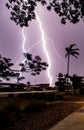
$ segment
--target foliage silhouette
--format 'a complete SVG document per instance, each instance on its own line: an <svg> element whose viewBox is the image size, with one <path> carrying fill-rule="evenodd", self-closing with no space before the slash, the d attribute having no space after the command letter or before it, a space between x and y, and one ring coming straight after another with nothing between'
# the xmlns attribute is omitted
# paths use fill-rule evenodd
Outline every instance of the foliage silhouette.
<svg viewBox="0 0 84 130"><path fill-rule="evenodd" d="M39 73L43 70L47 70L45 69L49 66L48 65L46 62L42 62L42 58L41 60L40 56L36 56L33 58L31 54L27 53L24 54L24 55L26 59L25 62L20 64L21 68L21 72L26 72L31 73L31 75L35 76L41 74Z"/></svg>
<svg viewBox="0 0 84 130"><path fill-rule="evenodd" d="M14 71L11 70L11 68L14 64L11 62L11 59L4 57L3 58L1 54L0 57L0 78L2 78L8 80L11 78L9 77L15 77L15 75Z"/></svg>
<svg viewBox="0 0 84 130"><path fill-rule="evenodd" d="M8 0L7 4L6 2L6 6L9 10L10 8L11 14L11 20L13 20L16 24L22 26L20 27L26 26L26 27L30 24L28 23L34 19L36 19L35 10L35 8L37 5L39 1L43 6L45 5L49 11L52 9L57 13L55 14L58 14L61 19L61 23L64 24L66 24L67 20L74 24L78 22L82 19L83 21L84 17L84 1L82 0L54 0L50 1L46 0L25 0L27 1L23 0Z"/></svg>
<svg viewBox="0 0 84 130"><path fill-rule="evenodd" d="M27 82L28 88L31 84L30 81Z"/></svg>
<svg viewBox="0 0 84 130"><path fill-rule="evenodd" d="M73 91L74 89L74 94L76 94L76 90L79 89L79 91L82 87L83 83L83 79L84 77L76 75L75 73L72 77L70 77L71 82L72 80Z"/></svg>
<svg viewBox="0 0 84 130"><path fill-rule="evenodd" d="M58 75L58 80L59 81L55 82L55 84L57 87L59 91L65 91L66 87L66 79L64 75L60 72Z"/></svg>
<svg viewBox="0 0 84 130"><path fill-rule="evenodd" d="M5 79L8 80L12 77L18 78L17 79L17 83L20 83L18 82L26 77L24 77L20 76L21 71L22 72L26 72L31 73L31 75L35 76L36 75L41 74L39 73L43 70L47 70L45 69L49 66L48 65L45 61L44 63L41 58L39 57L41 56L35 56L33 59L32 54L26 53L23 55L25 56L25 60L24 63L23 63L18 64L20 65L20 69L18 70L13 70L11 67L14 65L11 61L11 59L4 57L3 58L0 54L0 77Z"/></svg>
<svg viewBox="0 0 84 130"><path fill-rule="evenodd" d="M65 58L66 56L67 60L67 91L68 89L68 84L69 72L69 68L70 60L70 56L72 56L76 58L79 58L77 56L79 55L79 51L78 53L79 49L77 48L73 48L77 45L75 44L71 44L70 46L65 48L66 52Z"/></svg>
<svg viewBox="0 0 84 130"><path fill-rule="evenodd" d="M16 73L17 84L19 84L19 81L23 80L24 78L25 80L25 77L20 75L20 73Z"/></svg>
<svg viewBox="0 0 84 130"><path fill-rule="evenodd" d="M71 44L70 46L65 48L66 52L65 58L66 57L68 59L67 66L67 73L69 76L69 65L70 59L70 55L76 58L79 58L77 56L79 55L79 51L78 53L79 49L77 48L73 48L77 45L75 44Z"/></svg>

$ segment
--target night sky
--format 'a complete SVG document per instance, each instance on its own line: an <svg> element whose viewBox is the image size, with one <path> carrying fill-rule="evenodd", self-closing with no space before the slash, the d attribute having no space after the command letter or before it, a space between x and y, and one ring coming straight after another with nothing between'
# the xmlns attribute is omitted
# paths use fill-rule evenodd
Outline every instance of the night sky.
<svg viewBox="0 0 84 130"><path fill-rule="evenodd" d="M62 25L60 22L60 18L52 11L50 12L45 9L47 8L45 8L40 5L39 5L36 10L37 13L41 21L45 36L46 44L47 51L48 51L51 63L50 75L52 76L53 81L52 86L54 86L54 82L55 82L57 77L56 76L59 72L66 73L66 67L67 69L66 63L67 65L67 60L65 57L65 47L69 46L71 44L77 44L77 46L80 50L80 54L78 60L73 57L71 57L70 62L70 74L73 75L71 74L83 75L84 73L84 24L81 20L78 24L74 24L67 22L67 24L66 25ZM1 54L6 57L11 58L12 58L12 60L15 64L14 68L19 68L18 64L25 59L22 54L23 54L22 45L23 38L21 32L23 30L12 21L10 19L10 13L5 6L5 2L8 0L0 0L0 54ZM41 33L38 22L37 20L33 20L33 21L29 23L29 27L25 28L26 45L25 46L26 52L32 45L36 44L35 45L30 51L34 56L37 55L39 55L43 60L47 62L47 59L43 49L41 35ZM26 74L26 78L23 82L29 81L32 83L30 84L45 83L49 83L49 79L47 75L47 71L43 71L39 76L34 77L29 74Z"/></svg>

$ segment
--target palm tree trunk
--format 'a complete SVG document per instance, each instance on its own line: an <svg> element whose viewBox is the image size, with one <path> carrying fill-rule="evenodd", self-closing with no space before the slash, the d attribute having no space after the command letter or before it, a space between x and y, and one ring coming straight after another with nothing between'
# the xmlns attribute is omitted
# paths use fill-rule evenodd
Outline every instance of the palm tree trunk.
<svg viewBox="0 0 84 130"><path fill-rule="evenodd" d="M67 74L69 77L69 65L70 59L70 55L68 55L68 59L67 68Z"/></svg>
<svg viewBox="0 0 84 130"><path fill-rule="evenodd" d="M69 65L70 59L70 55L68 55L68 59L67 63L68 61L67 66L67 93L69 89Z"/></svg>

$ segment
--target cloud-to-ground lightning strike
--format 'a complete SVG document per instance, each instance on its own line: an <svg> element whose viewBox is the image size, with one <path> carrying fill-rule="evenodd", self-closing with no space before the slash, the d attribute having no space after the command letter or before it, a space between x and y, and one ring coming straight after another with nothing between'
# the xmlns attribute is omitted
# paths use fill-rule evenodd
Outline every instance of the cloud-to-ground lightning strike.
<svg viewBox="0 0 84 130"><path fill-rule="evenodd" d="M26 39L24 31L25 31L25 28L23 28L21 32L22 34L23 39L22 46L23 53L26 53L27 52L25 48Z"/></svg>
<svg viewBox="0 0 84 130"><path fill-rule="evenodd" d="M36 12L35 13L37 18L38 24L39 22L39 26L42 36L43 45L44 51L45 52L48 62L49 66L47 70L48 77L50 81L50 87L52 83L52 78L50 72L51 64L48 52L46 48L46 42L44 37L44 33L40 19ZM23 27L22 32L23 40L22 49L24 53L26 53L25 46L25 42L26 38L25 40L24 28ZM28 0L24 0L24 2L26 1Z"/></svg>
<svg viewBox="0 0 84 130"><path fill-rule="evenodd" d="M23 40L22 43L22 49L23 53L26 53L27 52L25 48L26 41L25 32L24 33L25 29L24 27L21 32ZM22 60L22 63L24 63L24 60ZM20 76L22 76L22 73L20 73Z"/></svg>
<svg viewBox="0 0 84 130"><path fill-rule="evenodd" d="M54 51L55 53L64 64L67 65L67 64L60 54L58 53L55 47L52 39L48 39L51 43Z"/></svg>
<svg viewBox="0 0 84 130"><path fill-rule="evenodd" d="M49 80L50 83L50 87L52 83L52 77L50 76L50 72L51 64L48 52L46 48L46 42L44 36L44 31L43 31L41 22L39 17L36 13L37 20L39 24L39 26L42 36L43 48L47 58L49 66L47 70L48 77L50 81ZM23 39L22 46L23 53L26 53L27 52L25 48L26 39L24 31L25 31L24 27L21 32L22 34ZM39 42L38 42L32 46L28 49L28 52L35 46L41 42L40 40Z"/></svg>
<svg viewBox="0 0 84 130"><path fill-rule="evenodd" d="M23 53L30 52L33 48L39 44L41 44L41 41L43 43L43 47L47 57L49 66L47 73L48 71L48 75L50 82L50 86L52 83L52 77L50 75L50 69L51 65L49 55L46 48L46 43L44 35L44 31L43 30L42 25L39 18L37 14L36 14L38 22L39 22L39 27L41 31L42 36L41 40L40 40L32 45L29 49L26 50L25 48L26 42L25 29L24 27L21 31L23 41L22 42L22 49ZM51 43L54 51L55 53L66 66L66 63L62 57L61 57L57 51L54 46L54 44L52 40L53 39L48 38L48 39ZM22 57L22 56L23 55L19 56ZM24 62L24 61L25 60L21 61ZM19 74L22 75L22 73Z"/></svg>
<svg viewBox="0 0 84 130"><path fill-rule="evenodd" d="M28 50L29 53L34 47L42 42L42 40L39 40L39 41L33 44Z"/></svg>
<svg viewBox="0 0 84 130"><path fill-rule="evenodd" d="M41 21L38 15L37 16L37 12L36 14L35 12L37 20L39 24L40 32L41 30L41 35L43 43L43 48L46 55L49 67L48 67L47 71L48 77L50 81L50 87L52 84L52 78L50 73L51 63L49 54L46 48L46 43L44 35L44 30L43 30Z"/></svg>

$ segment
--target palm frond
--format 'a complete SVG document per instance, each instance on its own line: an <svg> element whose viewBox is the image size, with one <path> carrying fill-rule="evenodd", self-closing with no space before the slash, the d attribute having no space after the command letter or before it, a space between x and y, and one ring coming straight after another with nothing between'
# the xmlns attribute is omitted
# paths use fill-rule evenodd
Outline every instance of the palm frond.
<svg viewBox="0 0 84 130"><path fill-rule="evenodd" d="M66 53L65 56L66 57L69 55Z"/></svg>
<svg viewBox="0 0 84 130"><path fill-rule="evenodd" d="M77 48L74 48L71 50L75 51L79 51L81 49Z"/></svg>
<svg viewBox="0 0 84 130"><path fill-rule="evenodd" d="M66 57L67 57L69 53L69 47L68 47L64 49L66 50L65 58Z"/></svg>
<svg viewBox="0 0 84 130"><path fill-rule="evenodd" d="M72 50L73 47L77 45L75 44L71 44L69 48L69 50Z"/></svg>
<svg viewBox="0 0 84 130"><path fill-rule="evenodd" d="M79 53L77 52L72 52L71 51L70 55L74 56L77 60L78 58Z"/></svg>
<svg viewBox="0 0 84 130"><path fill-rule="evenodd" d="M75 56L73 57L78 58L79 52L79 48L72 48L76 46L76 44L71 44L70 46L65 48L66 52L65 57L69 56L70 55Z"/></svg>
<svg viewBox="0 0 84 130"><path fill-rule="evenodd" d="M71 55L76 54L74 55L79 55L79 52L75 51L71 51L70 53Z"/></svg>
<svg viewBox="0 0 84 130"><path fill-rule="evenodd" d="M67 53L69 51L69 47L67 47L65 49Z"/></svg>
<svg viewBox="0 0 84 130"><path fill-rule="evenodd" d="M78 56L74 54L73 55L77 60L78 58Z"/></svg>

